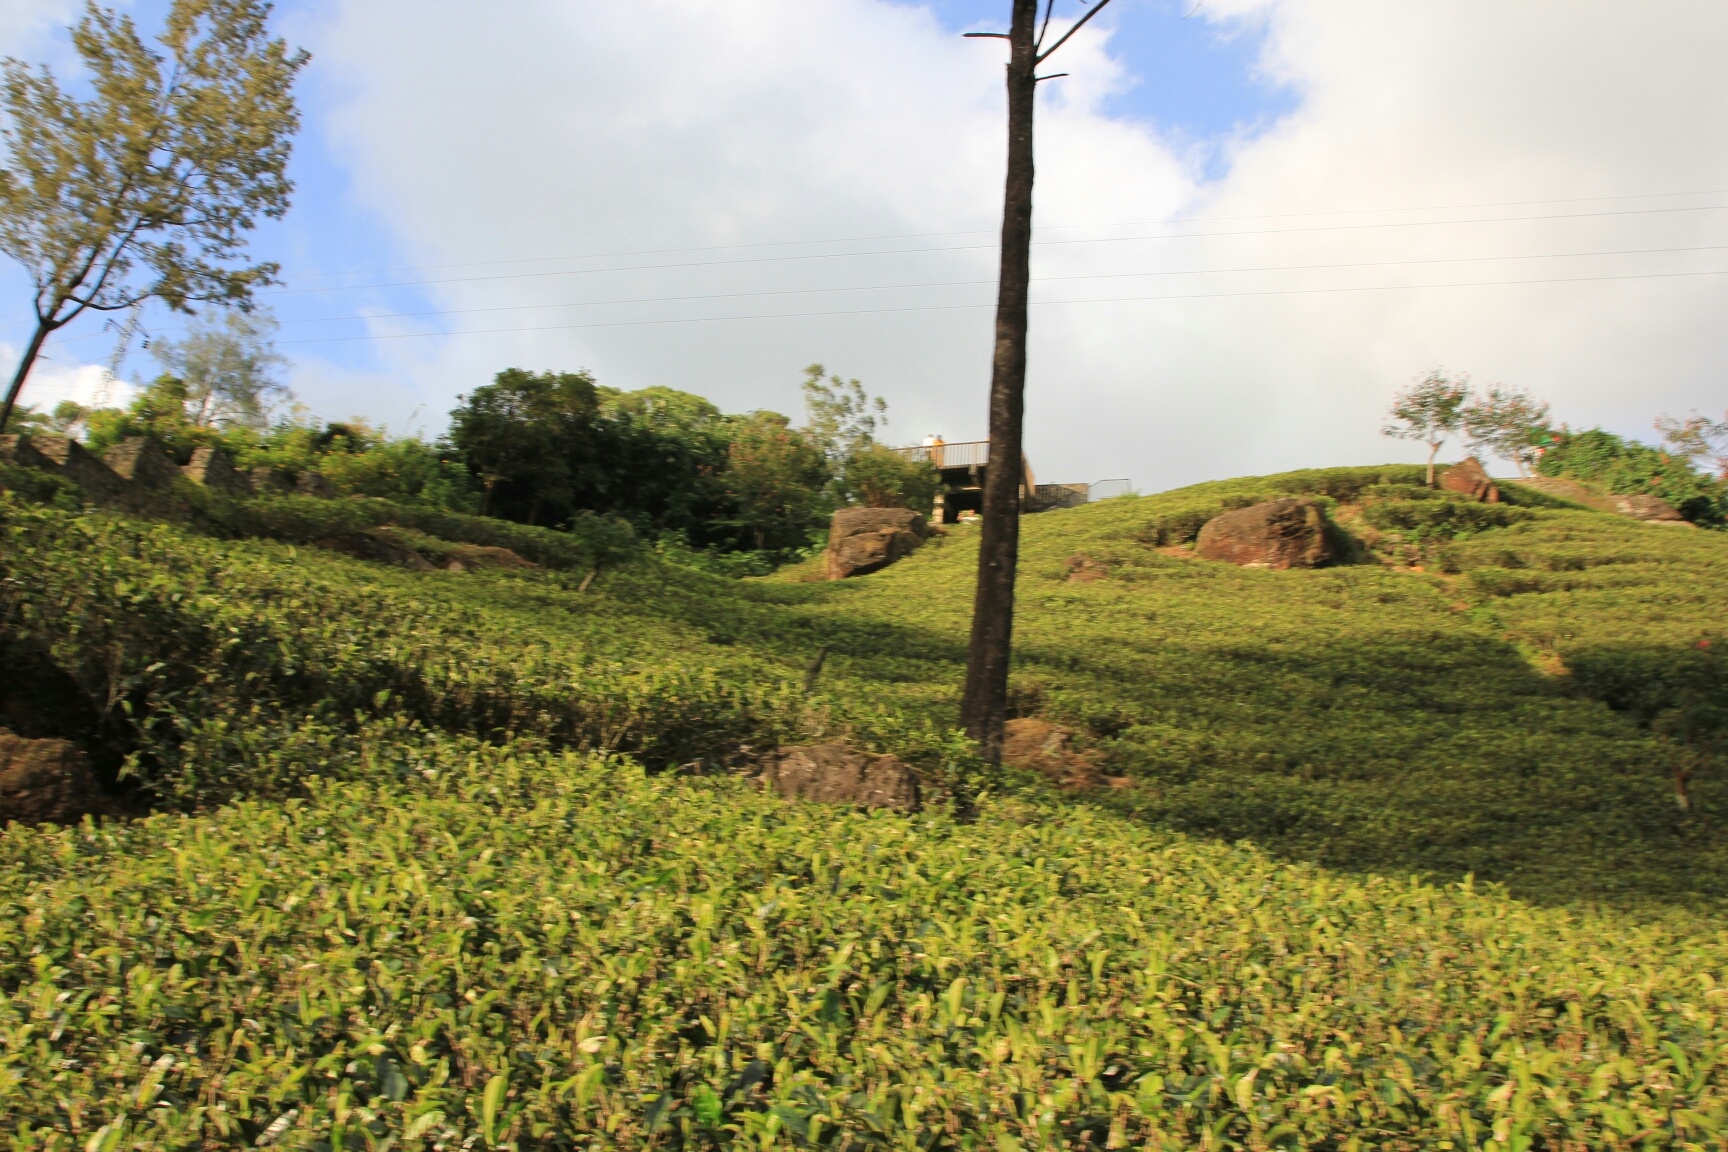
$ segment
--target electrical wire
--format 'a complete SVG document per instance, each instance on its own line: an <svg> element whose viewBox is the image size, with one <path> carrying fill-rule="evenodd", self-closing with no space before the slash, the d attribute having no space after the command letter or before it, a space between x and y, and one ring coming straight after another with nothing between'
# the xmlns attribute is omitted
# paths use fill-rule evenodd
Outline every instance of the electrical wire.
<svg viewBox="0 0 1728 1152"><path fill-rule="evenodd" d="M376 288L394 288L594 274L608 272L660 270L766 263L857 258L865 256L934 254L959 251L996 250L995 243L924 248L883 249L858 252L752 257L733 260L697 261L589 269L578 269L352 285L334 285L270 290L257 296L277 296L336 291L357 291ZM1034 248L1090 244L1285 234L1307 232L1380 229L1610 217L1725 210L1728 205L1701 206L1533 216L1519 216L1440 221L1423 221L1200 233L1175 233L1133 237L1107 237L1033 242Z"/></svg>
<svg viewBox="0 0 1728 1152"><path fill-rule="evenodd" d="M994 301L977 304L918 306L814 312L568 324L527 327L412 333L372 334L359 336L302 338L275 342L279 345L344 342L490 334L758 320L825 317L891 313L972 310L993 308ZM1134 296L1029 302L1034 306L1092 303L1191 300L1243 297L1452 288L1513 286L1728 275L1727 269L1705 271L1428 284L1268 290L1153 296Z"/></svg>
<svg viewBox="0 0 1728 1152"><path fill-rule="evenodd" d="M515 263L534 263L590 259L612 259L634 256L751 249L760 247L869 242L884 240L920 239L995 233L998 227L940 232L887 234L868 236L766 242L551 256L524 257L455 263L402 266L382 269L317 272L290 272L297 277L365 275L379 275L412 271L425 271ZM1224 217L1184 217L1110 224L1035 225L1035 232L1101 228L1172 226L1191 223L1222 223L1255 220L1291 219L1320 216L1378 214L1396 212L1445 211L1552 204L1595 203L1610 201L1728 195L1728 189L1693 192L1424 206L1412 207L1333 210Z"/></svg>

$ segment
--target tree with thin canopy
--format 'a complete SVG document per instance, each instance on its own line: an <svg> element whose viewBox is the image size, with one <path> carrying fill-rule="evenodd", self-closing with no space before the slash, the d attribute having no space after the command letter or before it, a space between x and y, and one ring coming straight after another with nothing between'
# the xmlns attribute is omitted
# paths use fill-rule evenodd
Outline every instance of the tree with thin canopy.
<svg viewBox="0 0 1728 1152"><path fill-rule="evenodd" d="M143 41L130 17L89 4L70 33L92 93L84 100L62 88L50 70L10 59L0 62L0 135L7 149L0 173L0 249L23 265L31 276L36 323L0 408L2 433L48 337L87 311L112 313L155 298L174 311L191 313L196 302L249 309L255 289L276 282L277 264L245 261L245 236L260 216L278 218L287 211L292 186L284 173L299 120L291 85L309 55L267 35L271 4L264 0L173 0L155 50Z"/></svg>
<svg viewBox="0 0 1728 1152"><path fill-rule="evenodd" d="M961 720L990 763L999 763L1006 716L1021 505L1023 427L1034 172L1033 129L1036 84L1061 74L1038 77L1037 68L1110 1L1101 0L1048 48L1043 47L1055 0L1047 0L1041 22L1037 0L1013 0L1009 33L968 33L966 36L1007 39L1008 154L1000 258L999 289L989 407L989 457L985 475L978 576Z"/></svg>

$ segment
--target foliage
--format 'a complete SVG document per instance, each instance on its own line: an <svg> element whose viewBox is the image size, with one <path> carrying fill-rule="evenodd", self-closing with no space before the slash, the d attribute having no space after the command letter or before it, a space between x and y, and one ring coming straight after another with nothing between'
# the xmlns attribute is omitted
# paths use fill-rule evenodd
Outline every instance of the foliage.
<svg viewBox="0 0 1728 1152"><path fill-rule="evenodd" d="M593 380L587 373L531 373L518 368L499 372L492 384L478 388L451 413L450 439L483 485L482 512L535 524L543 520L555 525L576 509L579 498L593 485L594 425L600 404Z"/></svg>
<svg viewBox="0 0 1728 1152"><path fill-rule="evenodd" d="M199 428L234 425L262 429L268 426L268 407L272 400L287 396L287 389L272 374L287 361L275 351L270 338L279 325L266 309L255 309L248 313L226 308L217 320L207 315L191 319L182 340L159 340L150 349L167 373L183 382L188 420Z"/></svg>
<svg viewBox="0 0 1728 1152"><path fill-rule="evenodd" d="M1561 435L1541 459L1540 470L1543 476L1566 477L1602 483L1615 494L1645 494L1659 497L1677 509L1687 519L1704 526L1721 527L1728 523L1728 481L1700 474L1685 456L1673 454L1597 429Z"/></svg>
<svg viewBox="0 0 1728 1152"><path fill-rule="evenodd" d="M129 437L145 436L155 440L176 463L185 464L197 448L205 446L228 446L228 440L220 429L195 423L188 410L189 398L185 381L165 374L158 377L124 409L102 408L85 411L81 416L87 449L99 456Z"/></svg>
<svg viewBox="0 0 1728 1152"><path fill-rule="evenodd" d="M1700 461L1706 461L1715 468L1719 479L1728 481L1728 414L1723 421L1714 421L1695 413L1682 420L1664 415L1655 422L1656 429L1664 434L1664 439L1675 453L1695 464Z"/></svg>
<svg viewBox="0 0 1728 1152"><path fill-rule="evenodd" d="M805 432L836 465L844 461L860 449L873 443L877 425L886 426L886 401L880 397L870 398L858 379L847 381L835 374L824 379L825 367L818 363L806 367L801 387L806 411Z"/></svg>
<svg viewBox="0 0 1728 1152"><path fill-rule="evenodd" d="M652 780L616 761L400 736L382 727L366 740L364 781L316 784L305 801L0 837L0 1021L6 1107L17 1149L63 1147L68 1126L100 1148L415 1146L766 1147L1342 1147L1365 1139L1405 1147L1710 1147L1728 1126L1720 972L1728 956L1714 933L1531 910L1472 887L1346 880L1240 849L1175 839L1084 808L986 800L973 824L792 807L737 785Z"/></svg>
<svg viewBox="0 0 1728 1152"><path fill-rule="evenodd" d="M169 7L158 53L142 41L130 17L91 4L72 30L72 42L95 93L86 101L66 92L48 69L9 60L0 66L7 167L0 171L0 249L23 265L31 279L37 330L20 366L19 385L46 336L86 310L120 311L152 297L181 312L200 300L247 307L255 287L272 282L276 264L235 265L257 216L282 217L292 186L284 173L299 120L291 92L293 79L309 57L267 37L268 4L262 0L177 0ZM0 411L0 431L16 397L17 383Z"/></svg>
<svg viewBox="0 0 1728 1152"><path fill-rule="evenodd" d="M1529 475L1553 435L1548 423L1549 405L1530 396L1526 390L1493 385L1483 395L1471 398L1462 411L1463 425L1467 438L1467 449L1473 456L1486 453L1513 461L1522 477Z"/></svg>
<svg viewBox="0 0 1728 1152"><path fill-rule="evenodd" d="M733 422L723 482L734 511L734 521L756 551L797 549L807 545L812 531L819 527L827 511L822 492L830 477L827 461L818 445L790 426L790 420L774 412L758 412Z"/></svg>
<svg viewBox="0 0 1728 1152"><path fill-rule="evenodd" d="M1077 804L998 778L964 822L935 807L914 818L789 805L737 782L643 774L635 764L707 774L748 746L833 739L900 753L936 784L977 780L977 763L950 733L977 539L962 529L874 576L829 585L724 580L643 555L578 590L578 572L414 574L304 548L0 502L0 626L9 649L45 652L100 709L131 720L133 768L164 797L234 804L120 825L0 833L0 1095L17 1148L136 1147L598 1146L1243 1147L1712 1147L1728 1130L1719 976L1728 956L1714 922L1672 908L1728 898L1728 777L1699 766L1687 810L1669 800L1675 750L1705 748L1679 722L1723 703L1728 544L1719 533L1661 530L1603 513L1531 504L1444 541L1374 542L1373 509L1462 507L1421 485L1420 466L1388 466L1248 478L1026 518L1013 696L1022 710L1067 725L1132 786ZM1201 561L1147 537L1160 520L1273 495L1312 495L1376 550L1417 549L1398 564L1268 573ZM304 537L381 502L286 500L241 505ZM489 519L406 524L444 539L468 523L550 542L565 535ZM1545 903L1592 902L1626 911L1540 909L1472 885L1472 871ZM1282 857L1400 878L1425 871L1445 886L1339 874ZM820 691L805 695L801 676L818 646L829 651ZM1065 561L1080 550L1106 578L1070 583ZM1188 840L1168 827L1264 846Z"/></svg>
<svg viewBox="0 0 1728 1152"><path fill-rule="evenodd" d="M940 471L928 460L913 460L880 445L870 444L855 450L845 461L842 476L843 494L848 502L873 507L909 507L927 516L932 513L935 497L941 486Z"/></svg>
<svg viewBox="0 0 1728 1152"><path fill-rule="evenodd" d="M1427 484L1434 484L1434 461L1440 448L1448 438L1464 427L1464 411L1470 397L1467 375L1454 380L1448 378L1442 369L1437 368L1397 394L1389 411L1389 422L1381 428L1384 436L1425 442L1430 449L1427 467Z"/></svg>

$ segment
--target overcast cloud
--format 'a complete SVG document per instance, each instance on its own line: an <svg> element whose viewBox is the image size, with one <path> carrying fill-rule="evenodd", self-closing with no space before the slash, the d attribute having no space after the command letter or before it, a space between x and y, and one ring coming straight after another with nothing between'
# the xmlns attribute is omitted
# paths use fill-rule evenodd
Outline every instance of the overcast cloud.
<svg viewBox="0 0 1728 1152"><path fill-rule="evenodd" d="M1224 35L1249 24L1266 29L1261 68L1300 97L1292 114L1228 146L1224 178L1203 181L1192 141L1103 111L1133 78L1111 59L1109 27L1085 30L1065 47L1039 116L1038 236L1027 450L1044 481L1130 476L1146 491L1217 476L1421 456L1376 434L1392 390L1436 364L1533 389L1565 420L1646 436L1657 413L1722 409L1728 276L1693 276L1500 286L1263 294L1290 291L1728 270L1728 251L1551 257L1555 254L1728 245L1727 212L1679 210L1728 203L1728 196L1630 197L1727 189L1728 7L1717 3L1293 3L1210 0L1196 13ZM325 143L407 265L522 261L400 275L402 279L509 277L422 286L428 309L490 309L653 298L655 302L374 320L349 332L554 328L548 331L374 341L375 365L353 370L335 344L286 344L304 398L330 416L370 412L400 422L416 406L434 428L455 397L505 366L591 369L607 385L686 387L735 411L764 406L796 413L799 369L817 359L890 399L893 439L983 435L1003 146L1000 44L959 38L922 8L866 0L594 3L541 0L332 0L284 15L290 36L316 51ZM298 294L278 301L308 316L391 310L396 295ZM580 261L547 258L915 234L919 239L676 252ZM1401 262L1387 266L1196 274L1196 270ZM747 314L776 318L718 323L633 323ZM828 253L911 248L954 250L828 258ZM703 266L547 275L647 263ZM1126 1L1111 13L1125 33L1137 10ZM287 325L284 341L332 331ZM1382 227L1470 218L1491 223ZM1231 231L1189 239L1124 238Z"/></svg>

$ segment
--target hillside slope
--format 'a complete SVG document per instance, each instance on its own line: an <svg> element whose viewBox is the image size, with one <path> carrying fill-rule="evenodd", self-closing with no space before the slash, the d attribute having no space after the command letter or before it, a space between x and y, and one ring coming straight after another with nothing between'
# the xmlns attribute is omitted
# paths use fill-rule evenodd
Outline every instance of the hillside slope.
<svg viewBox="0 0 1728 1152"><path fill-rule="evenodd" d="M17 1149L336 1148L1022 1148L1715 1147L1728 1133L1728 1025L1722 1018L1722 785L1701 775L1685 814L1671 800L1669 745L1647 724L1678 691L1717 685L1728 538L1652 527L1537 500L1493 513L1432 499L1389 470L1340 470L1234 482L1027 518L1016 705L1076 726L1136 784L1080 799L1011 790L983 797L975 821L856 813L782 803L719 773L743 745L837 735L904 754L937 781L965 779L974 765L951 733L976 540L959 531L879 575L835 584L722 580L646 558L583 587L575 572L407 572L282 542L214 540L173 527L0 502L0 704L84 729L173 810L120 825L0 833L0 1108ZM1252 572L1192 559L1182 545L1211 510L1288 491L1326 498L1377 562L1315 572ZM1459 879L1467 869L1541 902L1596 901L1597 910L1538 908ZM800 682L820 646L831 654L814 696Z"/></svg>

